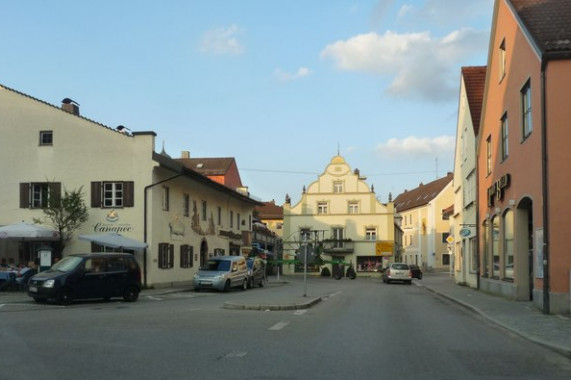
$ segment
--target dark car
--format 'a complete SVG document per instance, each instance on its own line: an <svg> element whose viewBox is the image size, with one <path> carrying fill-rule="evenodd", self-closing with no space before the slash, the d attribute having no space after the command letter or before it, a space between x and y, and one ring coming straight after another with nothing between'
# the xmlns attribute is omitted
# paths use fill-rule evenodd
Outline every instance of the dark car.
<svg viewBox="0 0 571 380"><path fill-rule="evenodd" d="M113 297L121 297L128 302L133 302L137 300L141 287L141 271L133 255L124 253L88 253L67 256L55 264L49 269L32 276L28 283L28 295L38 302L43 302L49 299L55 299L58 303L66 305L70 304L76 299L103 299L107 300Z"/></svg>
<svg viewBox="0 0 571 380"><path fill-rule="evenodd" d="M26 267L26 268L21 269L17 274L15 280L18 289L21 290L27 290L27 285L30 278L36 274L37 274L37 270L35 269Z"/></svg>
<svg viewBox="0 0 571 380"><path fill-rule="evenodd" d="M257 257L247 259L248 275L248 288L252 288L257 285L263 288L265 281L265 276L266 268L264 260L258 257Z"/></svg>
<svg viewBox="0 0 571 380"><path fill-rule="evenodd" d="M423 275L422 271L418 265L413 264L409 264L410 269L412 274L412 277L418 279L422 279Z"/></svg>

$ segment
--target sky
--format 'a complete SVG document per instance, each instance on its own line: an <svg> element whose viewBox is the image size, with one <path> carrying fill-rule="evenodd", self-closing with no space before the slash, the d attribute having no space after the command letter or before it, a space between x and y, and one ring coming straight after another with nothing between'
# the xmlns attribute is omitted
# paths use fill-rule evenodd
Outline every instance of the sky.
<svg viewBox="0 0 571 380"><path fill-rule="evenodd" d="M113 128L122 124L133 132L153 131L157 134L155 150L179 159L182 151L189 151L191 157L235 157L243 184L255 199L283 204L287 193L296 204L304 188L315 182L334 156L341 154L353 170L358 168L381 202L453 171L454 151L461 66L486 65L494 0L113 0L84 1L44 0L0 0L3 17L0 26L0 84L60 107L62 98L71 98L79 104L82 116Z"/></svg>

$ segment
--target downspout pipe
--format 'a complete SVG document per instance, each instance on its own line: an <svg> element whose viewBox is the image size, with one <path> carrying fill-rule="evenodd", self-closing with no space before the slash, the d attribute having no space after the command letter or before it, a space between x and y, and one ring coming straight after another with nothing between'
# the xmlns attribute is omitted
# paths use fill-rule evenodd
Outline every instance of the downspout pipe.
<svg viewBox="0 0 571 380"><path fill-rule="evenodd" d="M148 229L147 224L148 219L147 214L147 208L148 190L153 187L175 179L184 175L184 173L181 173L155 183L145 186L144 191L144 242L147 243L147 239ZM144 286L146 289L147 285L147 247L144 250Z"/></svg>
<svg viewBox="0 0 571 380"><path fill-rule="evenodd" d="M549 178L548 173L547 135L546 84L546 68L548 60L544 57L541 62L541 72L540 76L541 84L541 144L542 176L542 205L543 233L543 286L543 314L550 314L550 301L549 292L550 288L549 253L549 211L548 182Z"/></svg>

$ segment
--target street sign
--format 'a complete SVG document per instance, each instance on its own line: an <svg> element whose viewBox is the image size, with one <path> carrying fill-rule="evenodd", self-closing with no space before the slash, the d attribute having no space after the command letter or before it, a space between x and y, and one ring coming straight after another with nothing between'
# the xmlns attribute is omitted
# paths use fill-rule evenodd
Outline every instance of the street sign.
<svg viewBox="0 0 571 380"><path fill-rule="evenodd" d="M375 255L378 256L391 256L393 255L394 243L393 241L377 241L375 245Z"/></svg>
<svg viewBox="0 0 571 380"><path fill-rule="evenodd" d="M450 235L450 237L449 235L446 239L447 242L451 244L452 243L454 242L454 237Z"/></svg>
<svg viewBox="0 0 571 380"><path fill-rule="evenodd" d="M462 228L459 232L460 235L464 237L466 237L470 235L471 234L471 230L468 228Z"/></svg>

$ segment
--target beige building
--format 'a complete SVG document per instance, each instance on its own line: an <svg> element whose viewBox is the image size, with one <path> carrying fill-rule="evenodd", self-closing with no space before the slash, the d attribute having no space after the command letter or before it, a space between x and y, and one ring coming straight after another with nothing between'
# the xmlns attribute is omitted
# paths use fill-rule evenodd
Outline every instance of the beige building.
<svg viewBox="0 0 571 380"><path fill-rule="evenodd" d="M144 272L144 282L149 286L163 286L191 281L201 262L211 255L238 255L251 244L252 217L255 206L261 204L242 193L208 178L172 159L168 155L155 153L155 132L130 132L124 127L111 128L80 116L78 104L66 98L61 108L0 85L0 126L3 137L0 141L0 155L3 165L0 186L0 226L22 221L28 222L44 216L42 209L55 193L82 188L89 218L75 234L64 249L63 255L102 249L102 247L76 238L81 234L118 233L149 244L146 250L133 252ZM3 238L0 242L0 258L18 263L37 260L38 249L55 248L52 241L21 241ZM53 252L54 257L60 256L61 252Z"/></svg>
<svg viewBox="0 0 571 380"><path fill-rule="evenodd" d="M365 182L366 178L361 176L358 170L353 171L341 155L334 156L321 175L303 191L300 202L292 206L287 198L283 208L283 272L287 274L302 270L303 264L293 262L301 260L305 254L304 247L309 246L309 257L317 250L324 261L321 265L310 265L310 269L317 272L326 268L331 272L339 266L346 266L351 263L359 275L369 275L377 272L378 268L386 264L395 255L395 229L394 207L392 201L385 204L378 201L374 189Z"/></svg>
<svg viewBox="0 0 571 380"><path fill-rule="evenodd" d="M460 94L456 138L453 187L454 191L454 213L450 220L452 228L454 264L454 274L456 282L474 288L478 288L478 263L477 224L476 179L478 174L476 164L476 137L478 133L486 72L486 66L479 66L475 67L462 67L461 72Z"/></svg>
<svg viewBox="0 0 571 380"><path fill-rule="evenodd" d="M443 214L454 202L454 195L452 185L453 174L448 172L448 175L427 184L422 184L418 187L400 194L395 198L394 203L397 212L402 221L403 239L402 262L420 265L423 269L444 269L449 270L452 259L449 248L450 226L448 218Z"/></svg>

